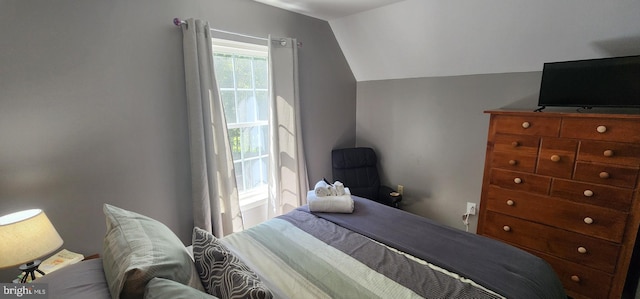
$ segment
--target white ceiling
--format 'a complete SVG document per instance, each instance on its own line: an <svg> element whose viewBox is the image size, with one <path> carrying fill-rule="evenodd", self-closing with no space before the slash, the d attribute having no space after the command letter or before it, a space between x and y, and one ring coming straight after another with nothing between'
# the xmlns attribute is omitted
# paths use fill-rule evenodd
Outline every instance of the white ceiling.
<svg viewBox="0 0 640 299"><path fill-rule="evenodd" d="M540 71L545 62L631 55L640 55L640 1L636 0L535 0L405 0L401 1L369 0L254 0L328 21L357 81L478 74Z"/></svg>
<svg viewBox="0 0 640 299"><path fill-rule="evenodd" d="M254 0L254 1L277 7L309 16L329 21L358 13L380 7L394 3L399 2L404 0Z"/></svg>

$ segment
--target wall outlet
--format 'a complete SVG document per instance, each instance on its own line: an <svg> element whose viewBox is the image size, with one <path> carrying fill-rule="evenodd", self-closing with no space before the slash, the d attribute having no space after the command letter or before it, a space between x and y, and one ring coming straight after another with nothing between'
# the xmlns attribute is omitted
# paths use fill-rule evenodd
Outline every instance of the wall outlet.
<svg viewBox="0 0 640 299"><path fill-rule="evenodd" d="M402 185L398 185L397 188L397 192L401 195L403 195L404 190L404 186Z"/></svg>
<svg viewBox="0 0 640 299"><path fill-rule="evenodd" d="M467 205L466 214L471 215L476 215L476 203L467 202Z"/></svg>

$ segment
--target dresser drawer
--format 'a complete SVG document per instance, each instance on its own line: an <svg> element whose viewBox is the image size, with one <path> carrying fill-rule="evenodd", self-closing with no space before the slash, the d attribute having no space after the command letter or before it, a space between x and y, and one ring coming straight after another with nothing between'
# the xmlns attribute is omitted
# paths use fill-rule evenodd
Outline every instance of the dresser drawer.
<svg viewBox="0 0 640 299"><path fill-rule="evenodd" d="M546 260L556 272L567 292L569 296L575 296L571 293L579 294L585 298L593 298L595 299L608 298L612 280L612 276L604 272L561 259L545 254L537 252L531 252Z"/></svg>
<svg viewBox="0 0 640 299"><path fill-rule="evenodd" d="M559 229L493 212L488 212L485 221L485 234L504 241L539 251L542 251L561 258L610 273L614 272L620 248L617 244L588 236Z"/></svg>
<svg viewBox="0 0 640 299"><path fill-rule="evenodd" d="M540 196L528 193L502 189L495 186L490 186L486 203L486 209L504 214L571 231L619 243L622 239L627 219L627 213L591 205L582 204L546 196Z"/></svg>
<svg viewBox="0 0 640 299"><path fill-rule="evenodd" d="M494 126L496 133L500 133L524 135L551 136L557 137L560 130L561 117L548 117L526 116L493 115Z"/></svg>
<svg viewBox="0 0 640 299"><path fill-rule="evenodd" d="M527 172L532 173L535 171L536 161L536 156L518 155L517 153L509 152L501 152L495 151L492 156L492 167L521 172Z"/></svg>
<svg viewBox="0 0 640 299"><path fill-rule="evenodd" d="M509 189L531 192L541 194L548 194L550 189L551 179L548 177L538 176L538 175L495 169L491 169L490 184Z"/></svg>
<svg viewBox="0 0 640 299"><path fill-rule="evenodd" d="M510 152L515 153L518 155L531 156L537 156L538 149L539 143L540 138L536 136L518 135L506 134L496 134L494 138L494 151L506 152Z"/></svg>
<svg viewBox="0 0 640 299"><path fill-rule="evenodd" d="M639 169L619 166L615 166L608 164L602 164L586 162L577 162L574 177L575 180L590 182L633 189L636 184Z"/></svg>
<svg viewBox="0 0 640 299"><path fill-rule="evenodd" d="M539 143L539 137L522 135L496 134L494 138L494 149L492 157L492 166L494 167L516 171L521 171L533 173L535 169Z"/></svg>
<svg viewBox="0 0 640 299"><path fill-rule="evenodd" d="M596 205L625 211L629 211L633 195L633 190L602 185L597 185L589 183L583 183L574 181L555 179L554 178L551 189L551 196L567 199L578 202Z"/></svg>
<svg viewBox="0 0 640 299"><path fill-rule="evenodd" d="M564 178L572 178L573 166L575 161L576 151L578 145L578 141L571 139L549 138L542 138L536 173L539 174Z"/></svg>
<svg viewBox="0 0 640 299"><path fill-rule="evenodd" d="M610 141L631 142L636 143L640 142L640 122L628 119L596 118L564 118L562 124L560 133L560 137Z"/></svg>
<svg viewBox="0 0 640 299"><path fill-rule="evenodd" d="M577 158L580 161L586 161L613 164L632 166L640 166L640 145L634 144L611 142L585 141L581 141L579 147Z"/></svg>

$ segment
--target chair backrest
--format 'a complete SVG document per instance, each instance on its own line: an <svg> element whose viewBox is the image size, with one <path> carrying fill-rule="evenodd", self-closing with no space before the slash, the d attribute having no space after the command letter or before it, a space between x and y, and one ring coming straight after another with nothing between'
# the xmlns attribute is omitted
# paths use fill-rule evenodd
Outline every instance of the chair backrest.
<svg viewBox="0 0 640 299"><path fill-rule="evenodd" d="M372 148L364 147L353 148L337 149L332 150L332 161L333 177L334 181L340 181L351 190L351 194L374 200L378 200L378 194L380 186L380 181L377 166L377 156Z"/></svg>

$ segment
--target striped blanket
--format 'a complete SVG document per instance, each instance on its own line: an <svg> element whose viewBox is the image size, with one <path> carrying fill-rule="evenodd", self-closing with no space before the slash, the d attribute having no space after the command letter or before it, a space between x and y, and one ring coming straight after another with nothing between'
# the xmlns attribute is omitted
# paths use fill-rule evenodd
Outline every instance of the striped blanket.
<svg viewBox="0 0 640 299"><path fill-rule="evenodd" d="M501 294L490 286L481 285L464 274L440 267L438 261L432 262L388 246L383 243L306 211L302 208L268 221L245 231L224 237L221 242L256 272L277 298L479 298L513 298L512 294ZM553 290L560 288L556 296L547 297L549 292L538 298L566 298L559 283L542 287Z"/></svg>

